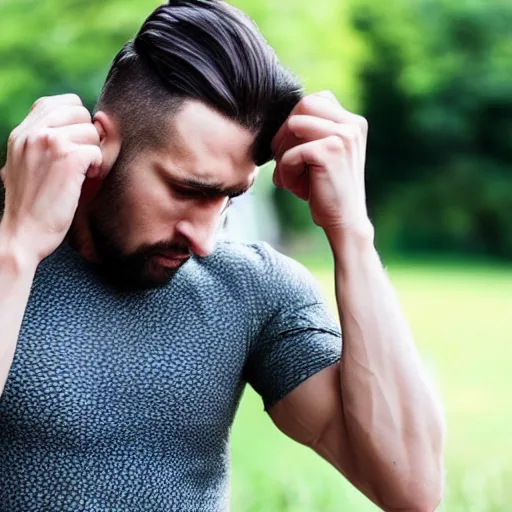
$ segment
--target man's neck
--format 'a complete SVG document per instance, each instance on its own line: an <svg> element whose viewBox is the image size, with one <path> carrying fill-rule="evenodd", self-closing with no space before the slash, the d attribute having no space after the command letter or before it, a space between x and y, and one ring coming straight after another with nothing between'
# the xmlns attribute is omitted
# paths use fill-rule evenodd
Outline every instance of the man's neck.
<svg viewBox="0 0 512 512"><path fill-rule="evenodd" d="M71 227L69 231L67 239L71 246L85 259L95 263L99 263L99 259L94 245L88 220L84 206L79 206L76 213Z"/></svg>

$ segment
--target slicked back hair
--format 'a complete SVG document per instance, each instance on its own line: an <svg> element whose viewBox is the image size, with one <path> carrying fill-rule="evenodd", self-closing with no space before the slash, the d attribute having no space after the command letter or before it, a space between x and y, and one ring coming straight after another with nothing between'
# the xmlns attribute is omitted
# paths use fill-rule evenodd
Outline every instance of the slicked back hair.
<svg viewBox="0 0 512 512"><path fill-rule="evenodd" d="M296 78L279 63L274 51L266 42L254 23L241 11L220 0L172 0L157 8L146 20L134 40L128 42L114 59L96 108L112 113L119 123L125 151L150 145L160 145L170 116L177 113L185 100L192 99L200 101L254 133L253 159L258 166L272 159L271 140L302 96L302 89Z"/></svg>

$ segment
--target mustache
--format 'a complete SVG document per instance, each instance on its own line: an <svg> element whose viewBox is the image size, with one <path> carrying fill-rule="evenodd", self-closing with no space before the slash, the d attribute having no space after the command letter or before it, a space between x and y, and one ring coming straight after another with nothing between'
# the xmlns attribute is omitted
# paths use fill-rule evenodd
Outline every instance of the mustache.
<svg viewBox="0 0 512 512"><path fill-rule="evenodd" d="M141 247L137 252L140 253L144 253L147 257L160 254L164 253L167 254L173 254L182 256L185 255L190 255L190 250L189 245L175 242L162 242L162 243L147 245Z"/></svg>

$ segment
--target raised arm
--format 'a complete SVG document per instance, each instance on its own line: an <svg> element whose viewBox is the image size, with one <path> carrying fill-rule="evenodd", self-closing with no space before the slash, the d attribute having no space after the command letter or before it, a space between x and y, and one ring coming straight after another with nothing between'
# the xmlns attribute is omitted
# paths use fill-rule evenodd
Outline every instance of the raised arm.
<svg viewBox="0 0 512 512"><path fill-rule="evenodd" d="M56 249L64 238L71 224L77 207L86 173L98 173L102 162L98 133L91 121L90 114L76 95L63 95L38 100L25 120L12 133L9 139L6 165L0 172L5 188L5 205L3 217L0 223L0 394L2 393L11 367L22 322L36 269L40 261Z"/></svg>
<svg viewBox="0 0 512 512"><path fill-rule="evenodd" d="M279 428L296 440L311 447L336 467L357 487L385 511L432 512L440 502L444 483L443 459L444 423L441 407L427 377L408 326L373 244L373 229L366 212L364 185L364 167L367 125L363 119L344 110L330 93L309 96L296 109L275 140L277 162L275 182L309 201L314 220L325 230L334 254L337 301L343 336L342 363L330 367L307 380L271 409L270 414Z"/></svg>
<svg viewBox="0 0 512 512"><path fill-rule="evenodd" d="M11 242L3 232L0 223L0 346L0 395L2 394L13 359L20 328L28 300L35 270L35 266L29 261L24 259L22 252Z"/></svg>

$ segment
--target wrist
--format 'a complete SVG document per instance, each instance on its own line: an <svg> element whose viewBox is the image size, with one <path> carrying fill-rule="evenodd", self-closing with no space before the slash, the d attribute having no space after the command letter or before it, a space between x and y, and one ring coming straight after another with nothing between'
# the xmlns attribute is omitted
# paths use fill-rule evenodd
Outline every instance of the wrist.
<svg viewBox="0 0 512 512"><path fill-rule="evenodd" d="M5 263L15 274L24 274L33 275L35 272L40 261L35 254L25 248L18 238L7 229L4 222L0 222L0 263Z"/></svg>
<svg viewBox="0 0 512 512"><path fill-rule="evenodd" d="M332 226L324 230L333 252L335 258L341 258L348 253L363 253L374 249L374 229L370 220L366 218L358 223L348 224L340 224L336 226Z"/></svg>
<svg viewBox="0 0 512 512"><path fill-rule="evenodd" d="M364 226L347 228L342 230L330 231L327 235L331 248L337 275L343 279L348 280L355 276L361 275L361 273L373 272L374 269L383 267L374 244L374 230L369 222L368 225Z"/></svg>

